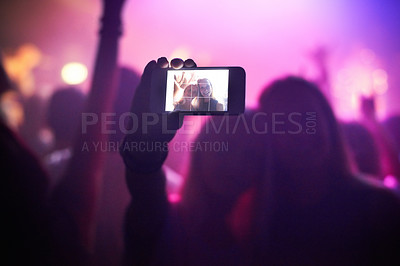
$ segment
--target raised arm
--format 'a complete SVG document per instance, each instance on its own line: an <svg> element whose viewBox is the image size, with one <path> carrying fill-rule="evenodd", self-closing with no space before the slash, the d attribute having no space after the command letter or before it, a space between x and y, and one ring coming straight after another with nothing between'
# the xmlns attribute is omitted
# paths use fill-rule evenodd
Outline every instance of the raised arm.
<svg viewBox="0 0 400 266"><path fill-rule="evenodd" d="M390 175L396 177L399 182L400 175L400 165L397 153L393 141L377 118L375 106L375 96L369 97L361 97L361 106L362 121L369 130L373 136L377 143L380 154L380 162L382 166L382 173L383 177Z"/></svg>
<svg viewBox="0 0 400 266"><path fill-rule="evenodd" d="M88 143L98 143L106 141L106 135L102 133L100 122L87 127L86 132L80 130L77 135L73 148L74 150L73 155L65 173L63 180L54 193L52 203L57 214L59 221L55 223L55 232L62 234L68 235L70 243L62 243L73 248L77 247L89 253L93 246L96 210L101 187L102 165L105 154L100 151L91 150L87 151L83 150L84 145ZM91 86L84 112L92 114L100 119L102 113L110 112L114 96L114 74L117 64L118 44L118 40L121 34L121 12L125 0L103 0L103 13L101 19L101 29L98 36L100 36Z"/></svg>
<svg viewBox="0 0 400 266"><path fill-rule="evenodd" d="M125 264L130 265L148 265L151 259L168 217L168 203L165 188L165 177L161 168L168 154L168 143L174 136L182 121L177 112L163 115L150 112L150 88L151 76L154 69L168 67L169 63L166 58L161 58L156 61L149 62L143 73L141 81L134 95L131 111L137 120L138 126L136 131L126 136L120 150L122 156L126 166L126 173L127 183L131 196L131 203L127 211L125 222ZM194 67L195 63L190 59L184 62L179 59L173 59L170 65L175 68L188 67Z"/></svg>

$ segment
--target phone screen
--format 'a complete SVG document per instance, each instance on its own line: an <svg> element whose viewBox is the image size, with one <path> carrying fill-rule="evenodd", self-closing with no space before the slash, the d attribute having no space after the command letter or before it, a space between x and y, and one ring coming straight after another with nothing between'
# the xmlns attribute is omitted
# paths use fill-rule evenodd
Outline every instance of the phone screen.
<svg viewBox="0 0 400 266"><path fill-rule="evenodd" d="M206 112L220 111L225 112L228 110L228 103L229 73L229 69L200 69L190 70L187 69L183 70L168 70L167 73L166 92L165 103L165 111L183 111Z"/></svg>

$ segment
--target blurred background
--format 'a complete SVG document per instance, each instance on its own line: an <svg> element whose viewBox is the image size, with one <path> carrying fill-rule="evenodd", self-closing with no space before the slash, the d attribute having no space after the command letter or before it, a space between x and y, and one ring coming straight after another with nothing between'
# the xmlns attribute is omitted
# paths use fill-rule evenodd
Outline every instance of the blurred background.
<svg viewBox="0 0 400 266"><path fill-rule="evenodd" d="M288 74L297 74L312 79L319 79L321 71L318 62L323 60L328 71L331 99L337 114L341 117L351 119L356 115L358 95L375 93L377 97L378 115L382 116L399 111L400 57L400 19L400 1L356 0L352 1L282 0L249 0L245 1L231 0L207 0L197 1L175 0L128 0L124 9L123 26L119 60L121 64L141 71L147 62L160 56L194 58L200 66L216 66L239 65L247 70L247 106L255 106L257 98L264 85L273 79ZM87 90L94 60L101 7L101 0L12 0L0 2L0 46L8 73L25 93L37 93L47 98L54 88L67 82L78 84L82 90ZM72 66L62 78L61 72L66 65L72 62L83 64Z"/></svg>
<svg viewBox="0 0 400 266"><path fill-rule="evenodd" d="M117 119L124 112L128 111L135 84L139 82L139 75L149 61L164 56L170 59L177 57L194 59L199 66L242 66L247 72L246 107L256 107L258 96L271 81L287 75L298 75L317 82L331 103L336 114L343 121L360 121L360 104L363 97L374 99L376 114L380 121L400 112L400 1L384 0L337 0L333 1L301 0L126 0L123 16L123 34L120 40L119 53L120 77L119 92L114 108ZM0 53L6 70L15 89L0 96L0 113L43 161L52 178L52 188L58 183L72 152L73 125L78 121L91 81L98 40L102 2L97 0L1 0L0 5ZM97 243L98 265L107 265L105 257L120 258L116 254L122 251L122 238L119 230L122 223L124 210L130 199L125 183L123 164L116 148L123 135L115 134L109 138L116 145L103 148L110 154L105 162L103 201L99 217ZM188 169L190 154L187 143L193 140L202 123L198 123L193 126L181 129L170 145L169 157L164 165L168 181L167 187L171 202L179 200L179 188ZM367 147L360 134L351 126L348 131L361 148ZM387 187L398 187L397 175L391 173L385 180ZM186 117L185 122L204 121L205 117ZM400 142L397 142L397 166L400 156Z"/></svg>

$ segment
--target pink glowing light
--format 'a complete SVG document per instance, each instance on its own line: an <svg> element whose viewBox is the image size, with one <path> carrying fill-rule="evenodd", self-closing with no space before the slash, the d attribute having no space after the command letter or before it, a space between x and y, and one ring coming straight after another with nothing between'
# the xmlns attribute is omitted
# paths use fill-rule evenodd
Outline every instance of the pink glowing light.
<svg viewBox="0 0 400 266"><path fill-rule="evenodd" d="M385 177L383 182L385 186L391 189L393 189L397 188L399 184L398 183L397 179L393 176L391 175L389 175Z"/></svg>
<svg viewBox="0 0 400 266"><path fill-rule="evenodd" d="M269 1L253 0L248 1L230 0L216 1L212 0L192 1L179 0L161 1L149 0L127 3L124 37L121 43L121 61L126 64L133 65L140 69L150 60L164 55L170 59L176 57L193 58L199 66L221 66L238 65L244 67L248 73L247 80L246 105L255 106L260 92L271 79L287 74L297 74L301 64L305 59L307 52L319 42L328 43L334 30L328 30L336 21L333 16L323 16L322 14L328 7L315 0L287 0L283 1L273 0ZM334 5L329 8L329 12L340 8ZM312 67L305 66L308 74Z"/></svg>
<svg viewBox="0 0 400 266"><path fill-rule="evenodd" d="M176 193L172 193L168 195L168 201L171 203L177 203L181 201L181 196L178 194Z"/></svg>
<svg viewBox="0 0 400 266"><path fill-rule="evenodd" d="M388 88L388 75L386 71L382 69L377 69L373 71L372 76L373 89L375 93L381 95L387 92Z"/></svg>

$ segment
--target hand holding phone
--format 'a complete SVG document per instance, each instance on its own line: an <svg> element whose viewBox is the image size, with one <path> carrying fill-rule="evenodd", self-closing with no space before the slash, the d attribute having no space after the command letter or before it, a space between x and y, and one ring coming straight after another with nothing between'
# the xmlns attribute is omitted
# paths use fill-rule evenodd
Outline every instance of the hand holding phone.
<svg viewBox="0 0 400 266"><path fill-rule="evenodd" d="M148 139L164 141L169 141L175 134L174 130L178 130L182 123L182 117L175 113L170 113L154 112L151 107L155 92L152 91L151 84L153 73L170 67L174 69L179 69L183 67L195 66L194 60L189 59L185 61L181 59L174 59L170 62L165 57L161 57L156 61L152 61L147 64L144 70L139 84L135 91L130 112L137 118L136 124L137 130L135 130L135 138L140 139L144 138ZM171 131L161 128L163 127L168 127ZM166 124L162 122L166 120Z"/></svg>
<svg viewBox="0 0 400 266"><path fill-rule="evenodd" d="M170 64L166 58L162 57L155 61L149 62L145 68L140 83L137 88L134 95L130 112L132 118L131 122L132 128L126 135L119 149L127 168L136 173L148 174L159 170L167 157L168 151L168 142L171 141L182 124L183 118L179 113L175 112L168 113L154 112L150 108L153 95L151 87L151 80L154 72L170 66L175 69L195 66L194 60L189 59L184 62L182 59L173 59ZM143 147L139 149L136 147Z"/></svg>

